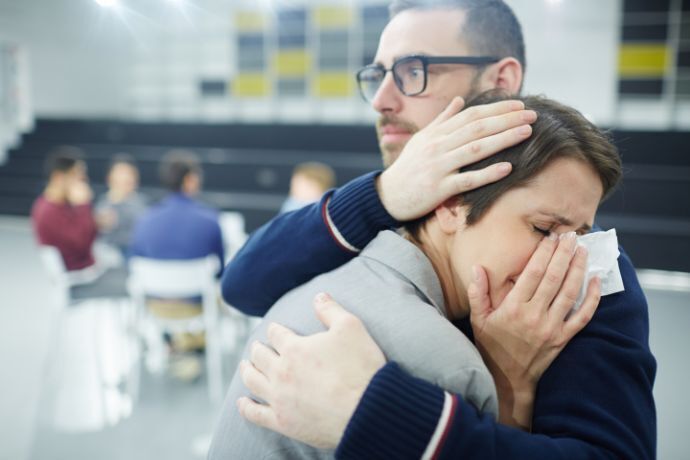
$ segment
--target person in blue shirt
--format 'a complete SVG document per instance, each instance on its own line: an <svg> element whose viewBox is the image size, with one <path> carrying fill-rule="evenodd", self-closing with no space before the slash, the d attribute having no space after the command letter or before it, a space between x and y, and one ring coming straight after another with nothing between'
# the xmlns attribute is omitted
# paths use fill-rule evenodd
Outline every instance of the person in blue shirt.
<svg viewBox="0 0 690 460"><path fill-rule="evenodd" d="M180 260L201 258L213 254L218 255L220 266L224 264L224 250L221 229L219 224L217 211L195 200L201 189L202 181L202 172L198 158L194 153L188 151L174 150L165 155L160 164L160 177L162 185L170 191L169 195L156 205L151 207L136 223L130 248L130 255L158 259L176 259Z"/></svg>
<svg viewBox="0 0 690 460"><path fill-rule="evenodd" d="M317 303L317 314L330 330L302 338L278 325L268 328L268 339L278 355L251 355L252 365L241 366L248 388L261 387L266 405L242 398L238 410L251 421L317 447L336 447L337 458L563 458L574 459L609 458L645 459L656 457L656 418L652 389L657 365L649 349L647 304L629 258L622 250L619 265L626 291L604 297L589 324L566 345L537 382L530 433L503 425L484 417L461 397L406 374L395 362L387 363L359 320L330 301ZM399 0L392 3L392 18L382 34L374 63L357 73L361 91L380 115L376 126L386 171L371 173L325 195L319 203L276 218L256 232L223 272L223 295L228 303L248 313L262 315L287 291L350 260L380 232L426 215L449 197L500 179L511 170L502 163L469 172L461 168L530 137L530 124L537 115L510 101L459 111L463 103L456 96L468 97L495 87L516 95L520 90L525 62L521 27L510 9L500 0L443 0L428 2ZM477 329L477 324L464 320L457 325L509 375L530 372L534 362L558 345L559 334L534 328L543 318L522 309L496 309L494 327ZM487 281L479 276L468 293L476 304L486 305ZM548 264L544 262L540 274L548 273Z"/></svg>

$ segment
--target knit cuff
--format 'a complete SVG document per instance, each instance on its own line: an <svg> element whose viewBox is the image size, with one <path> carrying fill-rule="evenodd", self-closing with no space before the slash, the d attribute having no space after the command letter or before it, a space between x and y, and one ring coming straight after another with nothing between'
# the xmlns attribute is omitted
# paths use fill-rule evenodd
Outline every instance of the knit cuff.
<svg viewBox="0 0 690 460"><path fill-rule="evenodd" d="M382 171L376 171L355 179L335 191L328 202L325 215L326 223L339 244L352 251L357 252L362 249L382 230L401 227L401 223L394 219L385 209L376 190L375 179Z"/></svg>
<svg viewBox="0 0 690 460"><path fill-rule="evenodd" d="M404 372L396 363L387 363L373 378L358 405L348 425L336 452L336 459L347 459L433 458L442 446L447 427L451 422L455 406L455 398L432 384L411 376Z"/></svg>

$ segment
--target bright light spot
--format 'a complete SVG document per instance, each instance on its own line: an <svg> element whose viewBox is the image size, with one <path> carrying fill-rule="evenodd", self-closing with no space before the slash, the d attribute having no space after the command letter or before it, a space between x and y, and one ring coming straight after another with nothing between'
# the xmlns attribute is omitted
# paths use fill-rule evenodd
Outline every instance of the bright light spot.
<svg viewBox="0 0 690 460"><path fill-rule="evenodd" d="M112 7L117 5L118 1L119 0L95 0L98 4L104 7Z"/></svg>
<svg viewBox="0 0 690 460"><path fill-rule="evenodd" d="M548 3L552 5L557 5L561 3L563 1L561 0L546 0L547 2Z"/></svg>

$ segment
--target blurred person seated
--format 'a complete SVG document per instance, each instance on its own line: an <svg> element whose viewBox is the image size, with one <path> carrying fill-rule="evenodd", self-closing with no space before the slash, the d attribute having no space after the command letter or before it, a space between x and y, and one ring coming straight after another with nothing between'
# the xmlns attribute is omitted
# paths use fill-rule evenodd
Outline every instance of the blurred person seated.
<svg viewBox="0 0 690 460"><path fill-rule="evenodd" d="M293 171L290 186L289 196L283 204L280 211L282 213L299 209L306 205L319 201L325 192L335 186L335 174L332 168L325 164L317 162L305 162L297 165Z"/></svg>
<svg viewBox="0 0 690 460"><path fill-rule="evenodd" d="M202 185L202 171L198 157L192 152L181 150L172 150L163 157L160 167L160 177L162 185L170 191L168 196L145 212L135 225L130 248L129 255L154 259L175 260L185 260L201 258L213 254L217 255L221 268L224 261L224 249L218 212L196 200ZM176 356L170 367L171 372L182 380L193 380L200 374L200 365L197 360L184 359L184 352L204 349L204 337L185 334L173 337L166 335L166 339L173 352L179 352L183 356ZM153 315L166 318L178 318L199 315L202 311L200 298L188 299L148 299L147 304Z"/></svg>
<svg viewBox="0 0 690 460"><path fill-rule="evenodd" d="M61 255L66 269L70 274L73 282L72 293L73 298L96 296L122 296L126 294L125 285L125 273L119 270L108 270L107 264L98 264L93 253L93 245L97 235L97 227L92 210L93 192L88 182L87 169L83 153L77 147L63 146L50 153L45 162L45 170L48 181L43 193L37 198L32 207L31 216L33 229L39 244L57 248Z"/></svg>
<svg viewBox="0 0 690 460"><path fill-rule="evenodd" d="M96 205L96 219L101 241L119 250L122 255L126 255L130 244L131 235L137 219L143 215L147 207L147 198L137 191L139 184L139 171L134 159L130 154L116 154L110 165L106 178L108 189L106 193L101 196Z"/></svg>

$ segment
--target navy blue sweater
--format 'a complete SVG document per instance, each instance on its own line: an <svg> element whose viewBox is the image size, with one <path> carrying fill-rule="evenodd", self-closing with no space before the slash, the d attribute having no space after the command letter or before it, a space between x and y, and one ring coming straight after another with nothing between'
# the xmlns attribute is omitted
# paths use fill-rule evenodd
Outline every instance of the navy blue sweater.
<svg viewBox="0 0 690 460"><path fill-rule="evenodd" d="M372 379L356 410L335 455L344 459L402 459L406 458L491 459L521 458L538 459L647 459L656 457L656 416L652 390L657 365L648 347L648 315L646 301L629 258L622 251L619 263L625 286L624 292L603 297L594 318L565 348L542 377L537 388L531 433L504 426L481 414L458 395L451 395L439 388L406 374L394 363L388 363ZM375 188L376 172L362 177L325 196L320 203L277 217L256 232L224 271L222 285L224 298L228 303L249 314L263 315L278 298L290 289L348 261L381 230L399 225L383 208ZM471 328L467 321L457 325L471 338Z"/></svg>

